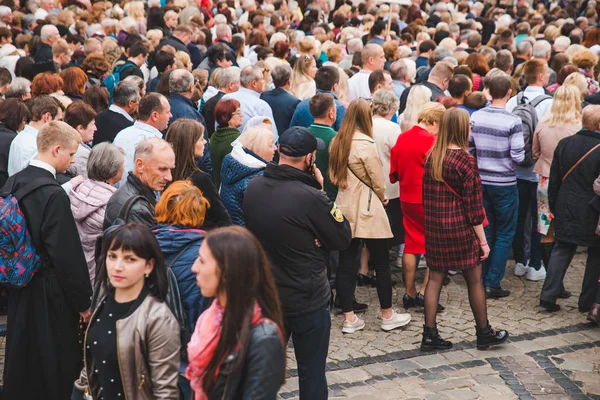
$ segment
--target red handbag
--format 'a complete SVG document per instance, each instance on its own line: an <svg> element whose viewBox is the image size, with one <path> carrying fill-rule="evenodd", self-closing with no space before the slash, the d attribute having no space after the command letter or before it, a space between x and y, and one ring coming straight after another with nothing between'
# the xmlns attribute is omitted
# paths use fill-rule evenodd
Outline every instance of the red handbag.
<svg viewBox="0 0 600 400"><path fill-rule="evenodd" d="M464 201L462 197L449 185L444 181L442 181L449 190L457 197L462 201ZM486 213L485 209L482 205L484 215L484 219L482 223L484 228L488 226L489 224Z"/></svg>

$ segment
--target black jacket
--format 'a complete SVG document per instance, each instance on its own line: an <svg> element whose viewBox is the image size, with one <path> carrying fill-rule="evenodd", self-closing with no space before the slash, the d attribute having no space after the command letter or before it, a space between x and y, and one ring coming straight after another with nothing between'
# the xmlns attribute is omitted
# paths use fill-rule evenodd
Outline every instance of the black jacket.
<svg viewBox="0 0 600 400"><path fill-rule="evenodd" d="M281 385L281 380L285 367L285 353L281 337L275 323L271 321L264 321L251 329L243 367L241 370L226 376L220 374L215 385L208 396L209 400L216 400L225 399L229 400L238 399L267 400L275 399ZM223 363L220 370L226 368L227 364L234 361L238 354L230 354Z"/></svg>
<svg viewBox="0 0 600 400"><path fill-rule="evenodd" d="M7 128L4 123L0 122L0 187L4 186L5 183L8 178L8 173L7 171L10 146L15 137L16 137L17 133Z"/></svg>
<svg viewBox="0 0 600 400"><path fill-rule="evenodd" d="M444 91L432 83L426 81L418 85L422 85L430 89L432 93L431 100L433 103L439 97L444 95ZM400 101L399 112L400 114L404 112L406 108L408 97L411 89L417 85L412 85L403 91L400 97Z"/></svg>
<svg viewBox="0 0 600 400"><path fill-rule="evenodd" d="M209 138L211 137L215 130L215 117L214 113L217 103L225 96L225 92L220 91L205 103L202 110L202 114L206 122L207 133Z"/></svg>
<svg viewBox="0 0 600 400"><path fill-rule="evenodd" d="M156 198L153 191L142 183L132 172L129 172L126 182L114 193L107 204L104 221L103 225L104 229L110 227L119 216L120 211L127 200L133 196L144 196L133 204L125 222L135 222L142 223L151 228L156 224L154 218L155 212Z"/></svg>
<svg viewBox="0 0 600 400"><path fill-rule="evenodd" d="M35 63L40 63L53 60L52 51L52 47L44 43L43 43L36 53L34 59Z"/></svg>
<svg viewBox="0 0 600 400"><path fill-rule="evenodd" d="M261 94L260 98L269 104L272 110L278 132L282 133L290 127L290 123L297 106L300 102L300 100L282 88L277 88L264 92Z"/></svg>
<svg viewBox="0 0 600 400"><path fill-rule="evenodd" d="M244 199L244 212L246 227L255 234L265 249L270 260L284 315L291 317L299 316L325 306L330 301L330 288L327 276L326 260L330 251L343 250L349 246L351 239L351 230L348 222L334 204L321 189L320 185L312 175L290 166L268 164L263 176L256 177L248 185ZM315 239L320 242L321 247L316 246Z"/></svg>
<svg viewBox="0 0 600 400"><path fill-rule="evenodd" d="M206 218L201 228L205 230L228 226L232 225L231 217L222 202L217 189L210 175L202 171L196 171L189 176L189 178L198 189L200 189L203 195L209 202L210 206L206 212Z"/></svg>
<svg viewBox="0 0 600 400"><path fill-rule="evenodd" d="M179 39L171 35L165 39L162 40L159 44L156 50L155 49L156 55L165 45L169 45L175 48L175 50L179 51L183 51L187 53L188 54L190 54L188 47Z"/></svg>
<svg viewBox="0 0 600 400"><path fill-rule="evenodd" d="M112 143L117 134L122 130L133 125L134 121L131 121L121 114L108 109L99 112L96 122L97 131L94 135L94 145L104 142L110 142Z"/></svg>
<svg viewBox="0 0 600 400"><path fill-rule="evenodd" d="M600 174L600 148L596 149L585 158L563 181L563 177L580 158L595 146L600 144L600 133L582 130L575 135L562 139L556 147L551 168L548 192L550 208L555 218L555 235L557 240L582 246L600 246L600 236L594 235L600 211L590 204L596 196L593 190L593 183Z"/></svg>
<svg viewBox="0 0 600 400"><path fill-rule="evenodd" d="M133 75L139 77L143 79L145 77L144 76L141 70L136 64L131 61L127 60L125 64L120 73L120 81L122 81L129 76Z"/></svg>

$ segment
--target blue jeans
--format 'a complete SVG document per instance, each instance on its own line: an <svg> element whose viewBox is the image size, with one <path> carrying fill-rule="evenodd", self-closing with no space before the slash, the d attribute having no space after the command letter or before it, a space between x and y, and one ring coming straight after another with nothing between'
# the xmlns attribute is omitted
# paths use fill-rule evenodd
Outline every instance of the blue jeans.
<svg viewBox="0 0 600 400"><path fill-rule="evenodd" d="M483 185L483 198L484 206L489 224L485 229L486 238L490 248L490 256L484 261L483 266L484 286L492 288L499 288L505 273L506 263L508 259L516 229L519 199L517 185L507 186L499 186Z"/></svg>
<svg viewBox="0 0 600 400"><path fill-rule="evenodd" d="M324 400L328 398L328 390L325 370L329 344L331 324L331 318L329 304L309 313L295 317L283 317L286 339L286 343L291 338L293 343L298 369L300 400Z"/></svg>
<svg viewBox="0 0 600 400"><path fill-rule="evenodd" d="M531 215L531 228L530 235L531 247L529 261L529 266L536 270L540 269L542 263L541 244L540 246L541 235L537 230L537 191L538 183L520 179L517 179L517 185L519 197L519 202L517 224L512 247L515 262L527 265L528 258L525 249L526 222L528 214Z"/></svg>

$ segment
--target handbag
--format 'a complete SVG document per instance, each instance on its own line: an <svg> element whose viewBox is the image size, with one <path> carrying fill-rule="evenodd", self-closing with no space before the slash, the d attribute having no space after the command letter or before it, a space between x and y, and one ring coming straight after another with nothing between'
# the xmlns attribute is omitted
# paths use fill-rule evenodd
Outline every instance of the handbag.
<svg viewBox="0 0 600 400"><path fill-rule="evenodd" d="M464 201L463 197L458 194L453 188L444 181L442 181L447 188L457 197L462 201L464 202ZM482 205L484 215L484 219L482 223L484 228L488 226L489 225L489 221L488 221L486 212L484 207Z"/></svg>

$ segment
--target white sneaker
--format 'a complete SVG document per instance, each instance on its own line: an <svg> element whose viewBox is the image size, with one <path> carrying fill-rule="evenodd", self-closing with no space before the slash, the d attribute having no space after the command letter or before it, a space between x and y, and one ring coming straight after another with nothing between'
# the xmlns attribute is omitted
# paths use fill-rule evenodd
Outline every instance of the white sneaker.
<svg viewBox="0 0 600 400"><path fill-rule="evenodd" d="M521 263L516 263L514 269L514 275L520 277L524 276L528 271L529 269L530 268Z"/></svg>
<svg viewBox="0 0 600 400"><path fill-rule="evenodd" d="M402 313L398 313L396 310L392 310L392 316L388 319L382 317L381 329L385 331L390 331L397 328L407 325L411 320L411 315L407 313L406 314Z"/></svg>
<svg viewBox="0 0 600 400"><path fill-rule="evenodd" d="M458 271L454 270L449 270L448 273L448 275L453 276L457 275L458 273Z"/></svg>
<svg viewBox="0 0 600 400"><path fill-rule="evenodd" d="M343 324L342 333L353 333L359 330L360 330L364 329L365 325L365 321L361 319L357 316L355 314L355 320L352 322L345 320L344 320Z"/></svg>
<svg viewBox="0 0 600 400"><path fill-rule="evenodd" d="M546 271L544 267L543 266L538 270L536 270L530 267L529 268L526 274L525 278L530 281L538 281L545 280L546 276Z"/></svg>

